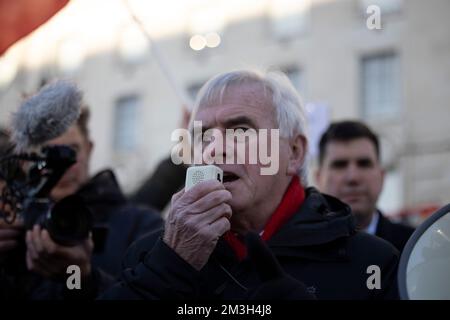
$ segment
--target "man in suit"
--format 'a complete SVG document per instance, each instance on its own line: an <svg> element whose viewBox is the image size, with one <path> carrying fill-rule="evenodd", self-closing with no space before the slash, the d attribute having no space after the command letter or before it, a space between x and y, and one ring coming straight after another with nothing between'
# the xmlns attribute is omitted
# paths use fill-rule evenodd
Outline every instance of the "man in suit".
<svg viewBox="0 0 450 320"><path fill-rule="evenodd" d="M401 252L412 233L414 229L404 225L393 223L387 219L377 207L377 201L381 192L385 173L380 162L380 148L378 138L374 132L364 123L356 121L342 121L332 123L322 136L319 145L319 166L316 172L316 178L319 188L323 192L334 196L351 206L358 228L384 239L392 244Z"/></svg>

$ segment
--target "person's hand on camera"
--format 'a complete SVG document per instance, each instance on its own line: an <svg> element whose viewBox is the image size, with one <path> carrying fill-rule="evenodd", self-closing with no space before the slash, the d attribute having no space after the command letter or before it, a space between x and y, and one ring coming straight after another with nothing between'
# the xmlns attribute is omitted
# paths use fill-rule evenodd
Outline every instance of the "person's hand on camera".
<svg viewBox="0 0 450 320"><path fill-rule="evenodd" d="M91 236L78 245L72 246L63 246L56 243L52 240L47 230L39 228L36 224L32 230L27 231L26 236L26 246L27 244L26 260L27 266L29 270L48 278L59 278L65 276L68 265L76 265L80 267L82 277L88 277L91 272L91 257L94 245Z"/></svg>
<svg viewBox="0 0 450 320"><path fill-rule="evenodd" d="M231 198L231 194L221 183L216 180L210 180L199 183L187 191L182 190L173 196L167 220L166 219L165 230L163 241L177 253L182 258L197 270L201 270L207 262L217 243L220 236L230 229L230 220L232 213L231 207L227 203Z"/></svg>
<svg viewBox="0 0 450 320"><path fill-rule="evenodd" d="M23 224L20 220L16 219L15 223L9 224L0 217L0 263L5 259L7 255L19 245L19 241L21 236L23 236Z"/></svg>

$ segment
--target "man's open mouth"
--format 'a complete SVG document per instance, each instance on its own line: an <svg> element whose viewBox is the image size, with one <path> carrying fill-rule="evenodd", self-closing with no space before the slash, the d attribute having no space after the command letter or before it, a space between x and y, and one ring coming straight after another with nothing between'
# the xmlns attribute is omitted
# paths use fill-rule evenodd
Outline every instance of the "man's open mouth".
<svg viewBox="0 0 450 320"><path fill-rule="evenodd" d="M228 172L224 172L223 177L223 183L232 182L238 180L239 178L238 176L232 173Z"/></svg>

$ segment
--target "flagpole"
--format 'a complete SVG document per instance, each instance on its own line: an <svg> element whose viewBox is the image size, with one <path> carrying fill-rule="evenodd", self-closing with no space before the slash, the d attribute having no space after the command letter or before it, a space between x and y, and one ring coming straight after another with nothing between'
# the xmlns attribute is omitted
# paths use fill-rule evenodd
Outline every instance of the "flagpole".
<svg viewBox="0 0 450 320"><path fill-rule="evenodd" d="M185 89L182 88L176 79L169 65L162 54L157 45L153 40L150 35L145 28L142 22L134 13L132 9L128 0L123 0L124 3L130 15L141 31L147 39L149 41L153 55L170 85L174 91L180 102L182 106L184 106L190 111L192 111L193 105L192 99L190 98Z"/></svg>

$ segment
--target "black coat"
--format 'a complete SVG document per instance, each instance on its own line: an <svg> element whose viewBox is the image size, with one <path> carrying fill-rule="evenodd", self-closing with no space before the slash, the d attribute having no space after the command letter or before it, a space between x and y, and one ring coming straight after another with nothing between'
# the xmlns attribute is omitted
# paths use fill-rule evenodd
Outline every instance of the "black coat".
<svg viewBox="0 0 450 320"><path fill-rule="evenodd" d="M284 270L291 276L305 284L309 292L314 293L318 299L351 299L398 298L396 277L398 258L398 251L391 245L383 240L365 233L356 232L350 208L335 198L321 194L313 188L307 188L305 201L298 211L267 243ZM246 299L252 289L260 286L261 282L251 261L247 259L239 262L228 244L221 239L205 267L200 271L196 271L161 240L160 233L154 232L131 246L124 263L124 269L121 282L104 294L102 298L107 299ZM369 276L366 269L372 265L378 265L381 270L381 289L368 290L366 282Z"/></svg>
<svg viewBox="0 0 450 320"><path fill-rule="evenodd" d="M390 221L379 211L379 218L377 226L375 235L389 242L395 246L400 252L402 252L407 242L411 236L414 231L415 230L411 227L398 223L394 223Z"/></svg>
<svg viewBox="0 0 450 320"><path fill-rule="evenodd" d="M162 160L150 177L145 180L145 181L130 198L131 201L137 204L143 204L161 211L165 208L170 201L173 194L181 190L184 186L187 168L187 165L175 165L170 156Z"/></svg>
<svg viewBox="0 0 450 320"><path fill-rule="evenodd" d="M93 265L114 276L119 276L121 269L121 263L128 247L135 241L145 234L162 226L162 220L159 213L146 207L138 207L130 203L123 194L112 171L106 170L99 173L77 192L83 199L88 207L92 210L94 218L94 227L106 227L107 234L104 245L104 249L100 252L94 252L92 260Z"/></svg>

